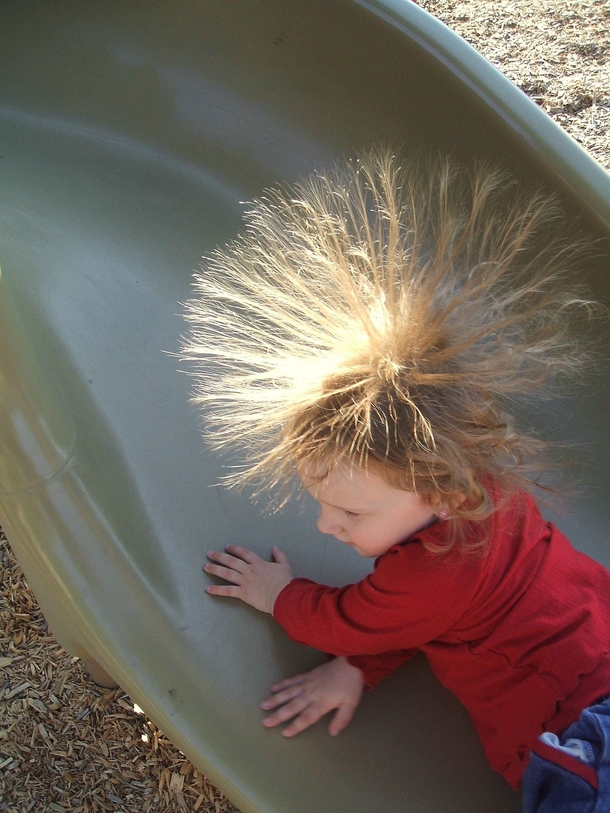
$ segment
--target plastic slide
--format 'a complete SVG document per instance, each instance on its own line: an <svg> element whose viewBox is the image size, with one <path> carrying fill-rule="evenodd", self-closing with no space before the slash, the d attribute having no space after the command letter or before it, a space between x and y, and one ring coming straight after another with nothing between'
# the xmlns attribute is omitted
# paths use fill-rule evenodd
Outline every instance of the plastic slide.
<svg viewBox="0 0 610 813"><path fill-rule="evenodd" d="M408 0L66 0L2 0L0 15L0 521L58 641L74 655L92 659L114 678L193 762L245 813L503 813L519 810L519 799L488 766L466 712L418 657L365 698L352 724L335 740L321 723L290 741L262 727L259 705L273 681L321 662L323 655L292 643L267 615L204 594L206 550L238 540L267 556L275 543L288 553L298 574L336 585L360 577L367 563L315 530L313 506L291 506L278 516L266 517L246 499L215 487L222 465L200 440L198 415L188 401L190 382L174 356L184 326L179 314L201 254L232 238L240 227L242 204L268 185L295 179L341 155L382 142L414 154L451 153L466 163L482 157L504 164L525 185L556 192L578 228L599 242L580 270L598 298L610 299L610 177L539 109L462 40ZM600 370L574 398L531 409L534 422L577 446L579 488L555 518L577 546L610 565L608 480L610 376Z"/></svg>

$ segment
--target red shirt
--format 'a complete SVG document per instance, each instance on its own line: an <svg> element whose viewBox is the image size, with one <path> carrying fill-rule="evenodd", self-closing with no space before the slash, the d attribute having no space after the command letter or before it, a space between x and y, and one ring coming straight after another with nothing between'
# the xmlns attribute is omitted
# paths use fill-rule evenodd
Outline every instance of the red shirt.
<svg viewBox="0 0 610 813"><path fill-rule="evenodd" d="M356 584L335 588L296 578L282 590L275 603L274 617L293 639L336 656L345 656L364 673L367 688L371 688L417 651L424 651L437 678L454 693L470 713L490 763L516 789L527 762L532 744L544 730L559 734L577 719L582 710L610 692L610 572L574 548L555 526L544 521L533 499L520 491L487 520L488 543L485 554L466 554L455 551L442 555L429 553L420 543L437 540L448 531L443 522L423 530L376 559L374 573ZM482 533L475 523L470 524L471 533Z"/></svg>

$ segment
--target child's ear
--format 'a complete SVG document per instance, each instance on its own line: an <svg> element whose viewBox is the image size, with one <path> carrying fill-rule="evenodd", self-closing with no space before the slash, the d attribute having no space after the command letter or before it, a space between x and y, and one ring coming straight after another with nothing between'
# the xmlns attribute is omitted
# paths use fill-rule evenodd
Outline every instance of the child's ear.
<svg viewBox="0 0 610 813"><path fill-rule="evenodd" d="M441 498L438 494L430 495L427 501L435 515L441 520L449 519L465 500L467 495L458 492L450 495L445 495Z"/></svg>
<svg viewBox="0 0 610 813"><path fill-rule="evenodd" d="M454 511L458 508L464 503L466 499L466 495L460 492L458 492L450 497L450 505L452 510Z"/></svg>
<svg viewBox="0 0 610 813"><path fill-rule="evenodd" d="M422 495L421 494L423 500L429 507L434 514L440 519L446 519L449 515L449 503L445 497L441 498L441 496L433 492L428 492Z"/></svg>

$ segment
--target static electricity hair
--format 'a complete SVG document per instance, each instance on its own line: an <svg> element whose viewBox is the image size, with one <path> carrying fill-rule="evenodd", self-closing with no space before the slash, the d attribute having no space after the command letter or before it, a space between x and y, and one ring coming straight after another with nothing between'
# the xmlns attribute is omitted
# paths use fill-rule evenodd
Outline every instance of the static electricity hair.
<svg viewBox="0 0 610 813"><path fill-rule="evenodd" d="M511 415L519 398L543 391L554 378L574 372L583 358L582 347L569 330L575 316L587 314L590 305L570 283L570 266L579 248L561 238L562 220L553 202L539 194L520 195L506 174L483 166L468 172L445 159L420 171L381 148L289 188L268 191L245 212L246 229L229 246L213 251L194 280L195 296L185 305L190 331L183 341L182 358L195 362L195 402L204 407L205 435L217 447L240 447L243 461L225 480L232 485L250 485L255 493L270 492L281 506L291 491L276 488L294 481L296 471L328 471L338 463L374 468L393 486L418 493L432 506L440 501L451 506L451 518L484 519L494 510L489 485L504 494L527 481L546 446L541 439L519 428Z"/></svg>

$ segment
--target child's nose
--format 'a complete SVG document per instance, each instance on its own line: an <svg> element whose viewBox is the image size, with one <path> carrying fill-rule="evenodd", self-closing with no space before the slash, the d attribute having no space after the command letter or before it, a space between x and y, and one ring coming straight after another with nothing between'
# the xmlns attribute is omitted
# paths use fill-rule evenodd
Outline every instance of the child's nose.
<svg viewBox="0 0 610 813"><path fill-rule="evenodd" d="M317 521L317 527L320 532L324 534L335 535L339 534L343 532L343 528L339 523L336 518L332 516L329 512L322 508Z"/></svg>

